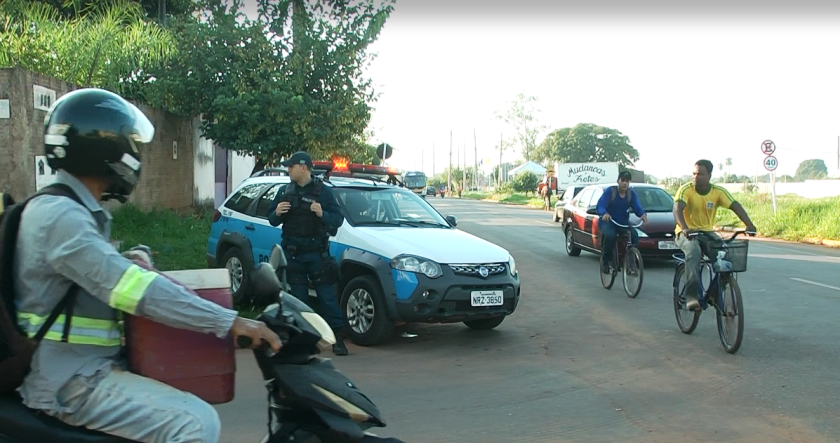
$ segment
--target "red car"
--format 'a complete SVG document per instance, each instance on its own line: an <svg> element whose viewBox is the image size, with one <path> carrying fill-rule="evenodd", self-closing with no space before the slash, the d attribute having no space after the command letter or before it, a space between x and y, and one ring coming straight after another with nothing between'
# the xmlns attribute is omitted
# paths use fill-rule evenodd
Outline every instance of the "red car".
<svg viewBox="0 0 840 443"><path fill-rule="evenodd" d="M676 224L673 212L674 198L665 190L655 185L636 183L631 183L631 187L636 193L643 208L648 215L648 226L638 228L639 238L638 249L645 256L669 258L679 249L676 244L674 232ZM564 206L562 224L565 236L566 253L571 256L578 256L582 249L600 256L601 252L596 206L601 195L613 185L590 185L582 190ZM629 224L637 224L641 221L631 212Z"/></svg>

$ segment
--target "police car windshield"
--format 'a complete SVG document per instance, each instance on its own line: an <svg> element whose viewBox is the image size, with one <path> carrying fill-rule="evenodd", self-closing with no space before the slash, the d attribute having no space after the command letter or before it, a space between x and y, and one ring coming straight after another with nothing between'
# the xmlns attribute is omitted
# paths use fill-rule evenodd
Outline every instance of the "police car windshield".
<svg viewBox="0 0 840 443"><path fill-rule="evenodd" d="M346 218L353 226L399 226L445 228L452 228L425 200L409 190L405 189L389 187L377 188L349 188L337 187L333 189L343 209Z"/></svg>

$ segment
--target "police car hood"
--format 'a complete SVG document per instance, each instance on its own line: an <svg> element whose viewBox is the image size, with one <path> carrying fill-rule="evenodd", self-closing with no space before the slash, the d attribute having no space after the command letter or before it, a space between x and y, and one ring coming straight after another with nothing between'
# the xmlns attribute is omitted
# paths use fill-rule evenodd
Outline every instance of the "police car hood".
<svg viewBox="0 0 840 443"><path fill-rule="evenodd" d="M355 227L340 234L348 234L338 241L374 253L389 259L402 254L416 255L443 264L490 263L506 263L509 259L508 251L497 245L457 229L433 228L377 227Z"/></svg>

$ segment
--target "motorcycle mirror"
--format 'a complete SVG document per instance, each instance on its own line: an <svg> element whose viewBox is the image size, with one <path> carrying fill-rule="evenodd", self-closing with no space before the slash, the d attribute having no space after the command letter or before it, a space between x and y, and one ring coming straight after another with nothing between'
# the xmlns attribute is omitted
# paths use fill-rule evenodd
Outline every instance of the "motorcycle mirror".
<svg viewBox="0 0 840 443"><path fill-rule="evenodd" d="M269 263L272 268L276 270L287 266L287 262L284 251L280 245L275 244L271 251L269 259Z"/></svg>
<svg viewBox="0 0 840 443"><path fill-rule="evenodd" d="M273 299L277 298L282 288L281 284L277 276L274 268L268 263L261 263L254 268L250 276L252 295L259 298L269 298Z"/></svg>

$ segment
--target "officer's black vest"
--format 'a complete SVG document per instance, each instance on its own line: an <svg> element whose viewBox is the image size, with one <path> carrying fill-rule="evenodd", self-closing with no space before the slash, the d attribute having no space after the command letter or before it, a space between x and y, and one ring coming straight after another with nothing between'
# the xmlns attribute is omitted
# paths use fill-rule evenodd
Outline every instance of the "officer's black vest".
<svg viewBox="0 0 840 443"><path fill-rule="evenodd" d="M290 202L290 208L284 220L282 231L283 239L290 240L294 243L308 243L306 239L313 239L318 244L328 237L322 221L310 208L313 202L320 202L320 196L323 185L323 181L313 177L314 186L305 186L301 194L295 182L288 184L284 189L285 198Z"/></svg>

